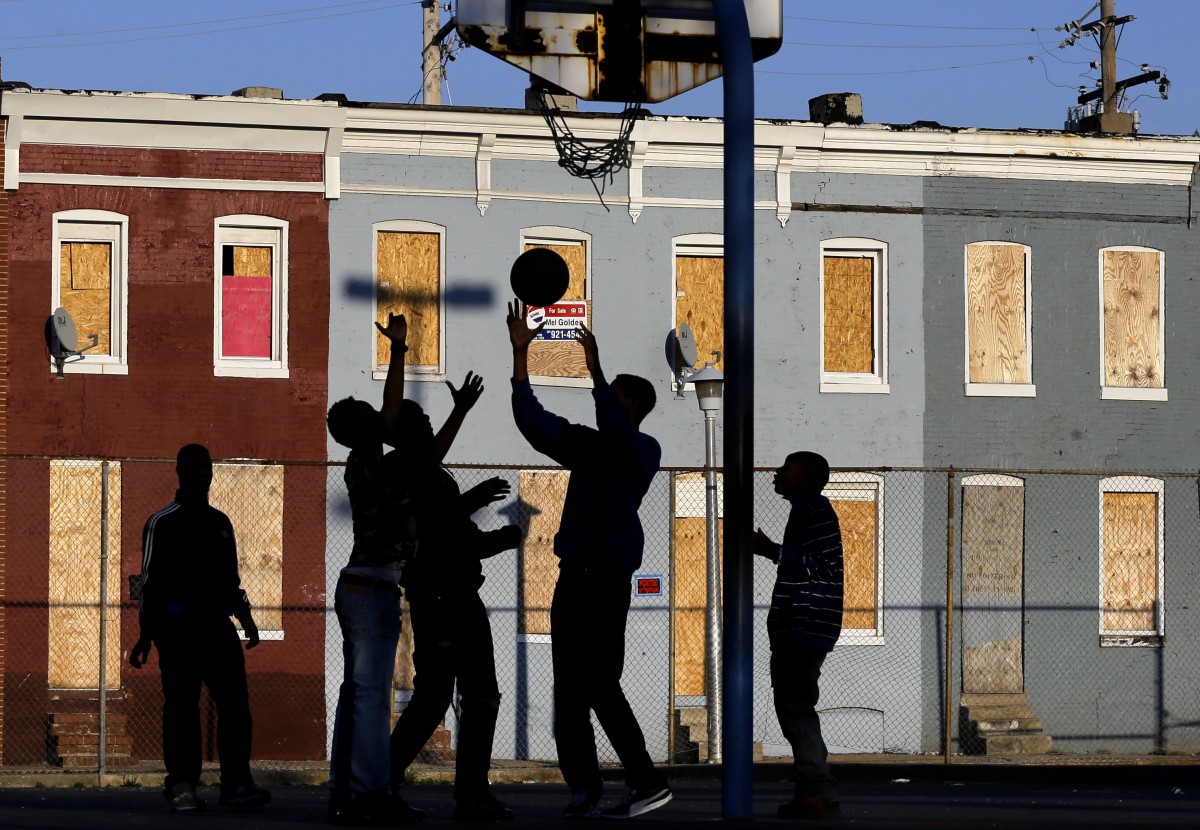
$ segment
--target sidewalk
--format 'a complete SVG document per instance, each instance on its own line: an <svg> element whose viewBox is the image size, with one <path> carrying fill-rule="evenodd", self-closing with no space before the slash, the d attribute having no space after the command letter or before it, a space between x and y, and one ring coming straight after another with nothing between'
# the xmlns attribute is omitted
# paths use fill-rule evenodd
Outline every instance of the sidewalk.
<svg viewBox="0 0 1200 830"><path fill-rule="evenodd" d="M995 830L1066 830L1074 828L1125 830L1132 827L1193 828L1200 826L1200 798L1195 765L1164 768L1172 779L1153 783L1080 786L1047 782L1033 783L894 780L875 782L844 781L841 790L842 816L837 820L799 822L804 826L818 828L945 830L968 828ZM167 811L158 786L66 789L30 788L0 790L0 827L4 830L123 830L138 828L216 827L227 830L330 830L326 820L327 790L311 786L275 786L272 804L252 812L233 811L217 806L215 788L202 788L201 796L210 800L207 812L175 815ZM719 779L711 778L671 778L675 799L659 810L634 819L633 823L658 830L696 830L697 825L718 822L724 826L750 826L748 821L722 820L722 794ZM568 794L561 784L498 784L493 791L515 811L517 820L500 826L514 830L539 827L570 828L578 822L564 823L560 815ZM478 826L451 821L451 787L442 784L408 786L404 794L412 805L427 812L423 828ZM777 805L790 797L791 787L785 783L757 783L754 790L753 821L756 826L797 826L774 816ZM623 788L613 784L606 789L604 805L615 803ZM596 819L591 825L608 826L612 822Z"/></svg>

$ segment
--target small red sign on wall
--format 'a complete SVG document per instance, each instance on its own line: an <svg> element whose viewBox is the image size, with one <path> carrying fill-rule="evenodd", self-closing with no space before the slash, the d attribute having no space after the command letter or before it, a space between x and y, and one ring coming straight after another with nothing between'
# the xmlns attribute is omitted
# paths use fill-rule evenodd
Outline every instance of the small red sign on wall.
<svg viewBox="0 0 1200 830"><path fill-rule="evenodd" d="M635 575L634 579L635 591L635 595L640 596L653 596L662 594L662 576L657 574L652 574L648 575Z"/></svg>

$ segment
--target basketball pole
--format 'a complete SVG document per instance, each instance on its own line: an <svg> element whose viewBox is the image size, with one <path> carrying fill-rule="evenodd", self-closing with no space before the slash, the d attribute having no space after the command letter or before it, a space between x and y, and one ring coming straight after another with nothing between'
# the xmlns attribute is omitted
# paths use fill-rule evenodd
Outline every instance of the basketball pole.
<svg viewBox="0 0 1200 830"><path fill-rule="evenodd" d="M726 381L724 463L724 551L722 708L723 777L722 806L725 819L749 819L753 817L753 771L752 726L753 662L751 537L753 524L754 298L754 80L750 33L744 0L714 0L716 27L723 65L724 211L723 221L725 258L724 322L727 350L725 372Z"/></svg>

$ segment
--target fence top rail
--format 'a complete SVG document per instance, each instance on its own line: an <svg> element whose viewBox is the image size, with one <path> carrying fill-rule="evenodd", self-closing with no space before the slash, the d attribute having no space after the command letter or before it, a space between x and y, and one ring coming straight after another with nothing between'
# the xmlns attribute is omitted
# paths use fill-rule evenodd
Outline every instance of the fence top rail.
<svg viewBox="0 0 1200 830"><path fill-rule="evenodd" d="M978 467L936 466L831 466L831 472L908 473L971 475L1047 475L1115 477L1119 476L1200 479L1200 471L1126 470ZM10 461L86 461L120 463L175 463L176 459L171 457L99 455L80 454L68 455L17 453L0 453L0 464ZM302 459L237 458L213 458L215 464L340 468L345 466L346 461ZM447 469L477 470L556 471L564 468L554 465L479 463L444 463ZM724 467L688 466L665 466L659 468L659 472L672 474L691 473L722 472ZM753 472L774 472L776 466L755 466Z"/></svg>

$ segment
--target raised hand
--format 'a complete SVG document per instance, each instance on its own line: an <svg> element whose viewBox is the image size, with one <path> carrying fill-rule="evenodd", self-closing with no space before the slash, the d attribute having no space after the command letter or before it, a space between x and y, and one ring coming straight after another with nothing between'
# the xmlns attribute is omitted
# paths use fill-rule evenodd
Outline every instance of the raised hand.
<svg viewBox="0 0 1200 830"><path fill-rule="evenodd" d="M545 325L545 321L534 329L530 329L527 322L529 306L520 300L515 299L508 303L508 310L506 321L512 346L516 350L525 350Z"/></svg>
<svg viewBox="0 0 1200 830"><path fill-rule="evenodd" d="M406 341L408 330L408 325L404 314L395 314L389 313L388 323L386 327L377 322L375 324L377 329L394 344L402 346L406 345Z"/></svg>
<svg viewBox="0 0 1200 830"><path fill-rule="evenodd" d="M580 324L575 333L576 340L580 343L583 348L587 370L594 377L601 374L597 340L593 332L584 324Z"/></svg>
<svg viewBox="0 0 1200 830"><path fill-rule="evenodd" d="M454 403L454 407L464 412L470 410L478 400L484 389L481 377L469 371L466 376L461 387L457 388L449 381L444 382L449 389Z"/></svg>

